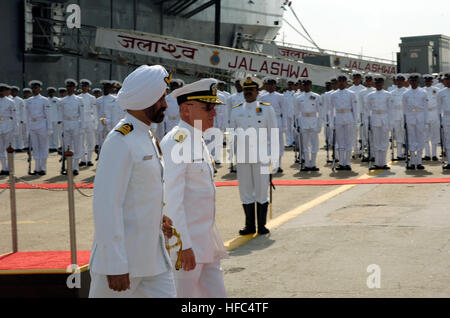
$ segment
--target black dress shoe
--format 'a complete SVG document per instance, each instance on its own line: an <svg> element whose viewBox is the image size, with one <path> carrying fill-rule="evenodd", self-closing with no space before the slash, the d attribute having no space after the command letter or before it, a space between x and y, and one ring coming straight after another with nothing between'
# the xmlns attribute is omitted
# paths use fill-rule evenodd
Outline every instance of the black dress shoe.
<svg viewBox="0 0 450 318"><path fill-rule="evenodd" d="M277 173L283 173L283 169L279 167L277 171Z"/></svg>
<svg viewBox="0 0 450 318"><path fill-rule="evenodd" d="M46 174L46 172L45 171L41 171L37 173L41 176L47 175Z"/></svg>
<svg viewBox="0 0 450 318"><path fill-rule="evenodd" d="M38 174L38 172L36 171L32 172L29 172L28 175L32 175L33 176Z"/></svg>
<svg viewBox="0 0 450 318"><path fill-rule="evenodd" d="M236 173L236 170L235 169L231 169L230 172L231 173Z"/></svg>
<svg viewBox="0 0 450 318"><path fill-rule="evenodd" d="M395 160L399 161L403 161L407 158L403 157L397 157L397 159Z"/></svg>
<svg viewBox="0 0 450 318"><path fill-rule="evenodd" d="M371 162L375 162L375 158L373 156L370 160Z"/></svg>
<svg viewBox="0 0 450 318"><path fill-rule="evenodd" d="M418 164L416 168L419 170L424 170L425 168L423 165L419 164L419 166Z"/></svg>
<svg viewBox="0 0 450 318"><path fill-rule="evenodd" d="M428 156L426 156L421 159L424 161L429 161L432 159Z"/></svg>
<svg viewBox="0 0 450 318"><path fill-rule="evenodd" d="M386 165L382 166L384 167L380 167L384 170L390 170L390 167Z"/></svg>
<svg viewBox="0 0 450 318"><path fill-rule="evenodd" d="M310 171L316 172L320 170L320 169L315 166L314 165L311 169L310 167Z"/></svg>
<svg viewBox="0 0 450 318"><path fill-rule="evenodd" d="M0 173L0 175L9 175L9 171L7 171L1 170Z"/></svg>
<svg viewBox="0 0 450 318"><path fill-rule="evenodd" d="M15 152L17 153L21 153L24 151L21 149L15 149Z"/></svg>
<svg viewBox="0 0 450 318"><path fill-rule="evenodd" d="M87 166L94 166L94 165L90 160L87 164Z"/></svg>
<svg viewBox="0 0 450 318"><path fill-rule="evenodd" d="M361 162L369 162L369 159L367 157L363 157L361 160Z"/></svg>
<svg viewBox="0 0 450 318"><path fill-rule="evenodd" d="M351 171L351 166L349 165L345 165L347 166L344 166L346 171Z"/></svg>
<svg viewBox="0 0 450 318"><path fill-rule="evenodd" d="M345 170L345 166L340 165L335 169L338 171L344 171Z"/></svg>
<svg viewBox="0 0 450 318"><path fill-rule="evenodd" d="M301 168L300 171L302 172L306 172L311 171L311 168L307 167L303 167L305 168Z"/></svg>
<svg viewBox="0 0 450 318"><path fill-rule="evenodd" d="M79 167L81 167L86 166L86 162L83 161L79 163Z"/></svg>
<svg viewBox="0 0 450 318"><path fill-rule="evenodd" d="M62 170L61 173L61 175L67 175L67 171L66 170Z"/></svg>
<svg viewBox="0 0 450 318"><path fill-rule="evenodd" d="M380 168L377 166L373 166L368 169L371 171L376 170Z"/></svg>
<svg viewBox="0 0 450 318"><path fill-rule="evenodd" d="M448 170L450 169L450 164L447 164L447 165L443 167L443 169Z"/></svg>
<svg viewBox="0 0 450 318"><path fill-rule="evenodd" d="M26 147L21 150L25 151L28 151L29 149L30 148Z"/></svg>
<svg viewBox="0 0 450 318"><path fill-rule="evenodd" d="M79 174L78 170L73 170L73 175L79 175Z"/></svg>
<svg viewBox="0 0 450 318"><path fill-rule="evenodd" d="M439 159L435 156L433 156L432 159L434 161L438 161Z"/></svg>
<svg viewBox="0 0 450 318"><path fill-rule="evenodd" d="M415 170L416 166L414 165L409 165L411 166L407 166L406 169L409 170Z"/></svg>

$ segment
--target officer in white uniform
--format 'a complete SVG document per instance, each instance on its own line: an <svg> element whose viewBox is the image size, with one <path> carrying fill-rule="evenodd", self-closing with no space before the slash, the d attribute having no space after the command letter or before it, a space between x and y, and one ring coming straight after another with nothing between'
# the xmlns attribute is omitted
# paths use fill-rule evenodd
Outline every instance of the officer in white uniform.
<svg viewBox="0 0 450 318"><path fill-rule="evenodd" d="M59 114L58 106L59 98L55 96L56 90L56 88L52 87L48 87L47 90L47 98L51 107L50 108L50 113L52 128L53 133L49 136L49 142L50 152L56 152L59 146L59 136L60 134L58 122L59 120L58 112Z"/></svg>
<svg viewBox="0 0 450 318"><path fill-rule="evenodd" d="M283 169L281 168L282 162L282 157L284 153L284 144L285 146L284 138L284 134L287 129L286 112L286 106L284 96L276 91L277 83L277 79L270 77L266 77L264 82L267 88L267 93L262 95L258 95L258 100L269 104L272 106L275 112L277 120L277 126L279 129L279 151L280 151L278 164L279 166L278 173L282 173Z"/></svg>
<svg viewBox="0 0 450 318"><path fill-rule="evenodd" d="M407 169L412 170L417 169L422 170L425 168L422 164L422 154L425 143L425 127L428 120L428 114L427 110L428 104L428 100L427 93L419 87L419 82L420 74L416 73L412 73L408 78L412 88L403 94L403 110L406 118L408 142L408 146L411 156L411 163Z"/></svg>
<svg viewBox="0 0 450 318"><path fill-rule="evenodd" d="M392 125L393 135L396 142L397 154L396 160L404 160L404 153L405 135L404 124L403 101L403 95L407 90L405 86L405 74L397 74L395 77L397 85L397 88L391 91L392 107Z"/></svg>
<svg viewBox="0 0 450 318"><path fill-rule="evenodd" d="M216 204L215 196L216 190L214 182L214 169L211 155L203 139L202 133L214 125L215 105L220 103L216 86L217 81L211 78L201 80L185 86L176 90L171 94L180 106L180 121L163 139L161 145L167 170L166 177L167 197L171 198L167 202L166 213L173 221L173 225L179 231L182 242L181 267L179 271L174 271L177 291L177 296L183 298L199 297L214 298L225 298L226 294L221 266L220 259L228 257L222 240L215 224ZM183 149L181 156L176 154L179 149Z"/></svg>
<svg viewBox="0 0 450 318"><path fill-rule="evenodd" d="M103 143L104 139L109 131L107 125L105 109L107 106L115 101L115 97L111 93L113 88L111 81L107 80L101 80L100 82L103 86L103 95L97 99L97 115L99 120L97 130L97 154L99 154L101 147Z"/></svg>
<svg viewBox="0 0 450 318"><path fill-rule="evenodd" d="M118 95L118 103L127 110L127 114L114 128L105 139L96 172L93 206L95 232L90 261L91 284L89 297L176 297L171 261L165 247L164 233L169 236L171 220L163 215L166 209L165 172L161 149L150 131L150 122L162 122L166 108L165 95L169 75L163 67L158 65L152 66L143 65L127 76Z"/></svg>
<svg viewBox="0 0 450 318"><path fill-rule="evenodd" d="M423 157L424 162L429 160L438 161L437 154L437 146L440 141L440 120L437 105L437 97L439 89L434 86L432 86L433 82L433 76L426 73L423 77L425 81L425 87L422 88L427 92L428 99L428 103L427 112L428 112L425 135L425 157ZM431 153L430 150L430 142L431 144Z"/></svg>
<svg viewBox="0 0 450 318"><path fill-rule="evenodd" d="M230 123L231 111L233 106L241 104L245 102L245 99L243 94L243 90L240 79L236 79L234 83L236 91L237 92L233 94L228 98L226 106L227 114L228 122L227 120L226 128L230 128ZM235 167L234 165L235 161L236 145L235 141L231 134L226 138L229 138L229 144L227 144L227 150L228 160L230 163L230 173L236 173Z"/></svg>
<svg viewBox="0 0 450 318"><path fill-rule="evenodd" d="M337 89L337 79L335 76L331 77L329 81L330 84L329 91L327 87L327 91L321 96L321 100L322 104L324 110L323 111L324 120L323 120L325 127L329 128L324 130L325 136L325 138L327 138L329 147L330 146L331 148L333 144L333 135L332 122L331 124L332 119L332 115L330 111L331 109L331 94L335 92Z"/></svg>
<svg viewBox="0 0 450 318"><path fill-rule="evenodd" d="M85 114L83 100L78 96L74 94L76 87L79 84L73 79L66 79L65 82L68 95L60 100L58 104L61 113L63 134L63 152L69 148L74 154L73 157L73 175L79 175L79 160L82 156L83 152L82 143L82 132L85 128Z"/></svg>
<svg viewBox="0 0 450 318"><path fill-rule="evenodd" d="M0 175L9 175L9 169L7 159L7 154L6 150L8 147L13 145L13 139L15 134L18 134L18 128L17 119L16 106L13 100L6 95L9 90L10 90L10 86L4 83L0 83L0 160L2 164L2 168L0 172Z"/></svg>
<svg viewBox="0 0 450 318"><path fill-rule="evenodd" d="M179 123L180 117L179 106L175 98L170 95L166 96L166 100L168 107L165 114L164 124L165 134L167 134L171 130ZM170 83L170 91L172 92L179 88L184 87L184 82L180 79L172 79Z"/></svg>
<svg viewBox="0 0 450 318"><path fill-rule="evenodd" d="M19 91L19 87L15 86L11 86L11 91L12 99L15 103L18 129L18 133L14 136L13 145L15 152L23 152L24 144L24 139L28 138L28 134L26 133L25 116L25 104L22 98L18 96Z"/></svg>
<svg viewBox="0 0 450 318"><path fill-rule="evenodd" d="M80 85L83 92L78 96L82 98L85 113L84 114L85 129L82 132L82 154L81 161L79 166L93 166L92 159L92 153L94 152L96 143L96 132L98 123L97 106L95 97L89 93L90 87L93 84L87 79L80 79Z"/></svg>
<svg viewBox="0 0 450 318"><path fill-rule="evenodd" d="M374 79L376 91L368 94L367 97L367 103L373 144L370 145L375 149L373 149L375 157L375 166L370 168L373 170L380 169L388 170L391 169L387 166L386 157L389 144L389 131L391 130L393 114L392 116L393 109L391 95L392 94L383 89L385 78L381 75L376 75Z"/></svg>
<svg viewBox="0 0 450 318"><path fill-rule="evenodd" d="M363 104L362 100L363 96L362 92L367 90L365 86L362 85L362 74L359 72L352 73L353 85L348 88L348 89L356 94L357 100L357 119L355 127L354 135L354 139L353 150L354 154L359 157L361 154L361 148L359 143L362 142L360 135L361 125L361 112Z"/></svg>
<svg viewBox="0 0 450 318"><path fill-rule="evenodd" d="M361 113L360 117L362 117L362 123L360 126L360 137L363 147L363 149L368 147L368 142L369 142L368 138L373 138L368 133L368 119L369 113L368 106L367 95L375 91L373 76L372 74L368 74L364 76L366 89L360 92L361 110L360 108ZM363 162L367 162L370 160L374 161L373 147L370 148L371 152L366 159L363 155L361 161ZM373 139L370 139L370 142L373 143Z"/></svg>
<svg viewBox="0 0 450 318"><path fill-rule="evenodd" d="M265 226L266 222L268 205L268 193L270 168L275 171L278 167L278 148L282 148L284 144L272 144L272 129L277 130L277 119L274 108L267 103L258 100L258 89L262 85L261 80L255 77L247 76L245 80L241 84L244 90L245 103L237 105L232 108L230 120L230 127L234 129L237 136L237 149L236 153L237 161L237 176L239 183L239 191L245 214L245 227L239 231L240 235L252 234L256 232L255 219L255 202L257 207L258 234L266 234L270 232ZM246 140L246 132L250 129L255 129L256 140ZM260 143L260 130L266 130L267 142ZM275 155L264 159L263 154L270 154L273 150ZM276 158L273 162L269 159ZM261 146L265 147L266 149L259 148ZM273 142L277 143L277 139Z"/></svg>
<svg viewBox="0 0 450 318"><path fill-rule="evenodd" d="M304 93L295 98L294 103L294 117L296 122L296 126L300 128L302 140L302 147L301 152L305 161L305 167L300 171L320 171L316 166L316 159L319 146L319 134L322 128L323 108L321 104L321 99L319 95L311 91L312 87L312 83L310 79L303 80Z"/></svg>
<svg viewBox="0 0 450 318"><path fill-rule="evenodd" d="M342 74L338 76L338 90L331 94L330 103L331 101L331 112L333 120L332 124L336 131L336 140L340 163L336 170L344 170L351 171L350 161L354 138L354 126L357 120L357 101L356 94L346 89L347 85L347 75Z"/></svg>
<svg viewBox="0 0 450 318"><path fill-rule="evenodd" d="M99 88L94 88L92 91L92 93L96 99L97 99L102 96L102 90Z"/></svg>
<svg viewBox="0 0 450 318"><path fill-rule="evenodd" d="M33 96L25 100L27 124L29 131L31 142L32 151L35 162L35 171L30 175L46 175L46 167L49 150L49 135L53 134L50 110L51 106L47 98L42 96L40 93L42 81L33 80L28 83L32 90Z"/></svg>
<svg viewBox="0 0 450 318"><path fill-rule="evenodd" d="M293 146L294 142L294 104L295 86L295 82L292 80L288 80L287 84L288 86L288 90L283 94L285 99L286 111L286 123L287 127L286 136L286 142L289 147Z"/></svg>
<svg viewBox="0 0 450 318"><path fill-rule="evenodd" d="M443 74L443 83L445 84L445 88L441 89L438 94L437 102L439 113L442 117L443 135L443 146L447 155L447 165L445 165L444 169L449 170L450 168L449 158L450 154L450 72Z"/></svg>

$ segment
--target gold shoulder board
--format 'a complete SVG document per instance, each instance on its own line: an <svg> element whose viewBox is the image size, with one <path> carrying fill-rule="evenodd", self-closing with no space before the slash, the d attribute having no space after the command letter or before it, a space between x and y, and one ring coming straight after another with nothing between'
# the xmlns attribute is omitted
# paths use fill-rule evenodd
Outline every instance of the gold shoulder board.
<svg viewBox="0 0 450 318"><path fill-rule="evenodd" d="M122 126L115 130L116 131L122 134L122 135L126 135L130 133L134 129L132 124L128 124L129 123L122 125Z"/></svg>
<svg viewBox="0 0 450 318"><path fill-rule="evenodd" d="M237 105L236 105L231 108L233 109L242 105L242 103Z"/></svg>
<svg viewBox="0 0 450 318"><path fill-rule="evenodd" d="M260 104L267 106L270 106L272 104L264 102L260 102Z"/></svg>
<svg viewBox="0 0 450 318"><path fill-rule="evenodd" d="M173 138L176 141L180 143L181 142L185 139L187 135L185 131L181 130L178 130L175 134Z"/></svg>

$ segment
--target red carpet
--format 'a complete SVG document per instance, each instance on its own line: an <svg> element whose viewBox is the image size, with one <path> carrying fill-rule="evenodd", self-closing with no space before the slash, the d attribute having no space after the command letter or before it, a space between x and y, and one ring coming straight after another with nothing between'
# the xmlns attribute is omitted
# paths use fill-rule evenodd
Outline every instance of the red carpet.
<svg viewBox="0 0 450 318"><path fill-rule="evenodd" d="M346 185L351 184L420 184L443 183L450 183L450 178L370 178L368 179L351 179L305 180L298 179L296 180L274 180L273 183L277 186L307 186L311 185L320 186ZM67 189L67 183L57 184L47 183L45 184L32 184L36 187L42 187L52 189ZM237 186L239 181L219 181L215 183L217 187ZM75 186L79 188L90 189L94 188L92 183L81 183ZM36 189L31 186L23 183L16 184L16 189ZM6 184L0 184L0 190L9 186Z"/></svg>
<svg viewBox="0 0 450 318"><path fill-rule="evenodd" d="M71 263L71 256L70 251L30 251L26 252L20 252L7 254L0 257L0 274L4 271L11 271L18 270L16 271L31 270L65 270ZM79 267L89 264L90 251L77 251L77 262Z"/></svg>

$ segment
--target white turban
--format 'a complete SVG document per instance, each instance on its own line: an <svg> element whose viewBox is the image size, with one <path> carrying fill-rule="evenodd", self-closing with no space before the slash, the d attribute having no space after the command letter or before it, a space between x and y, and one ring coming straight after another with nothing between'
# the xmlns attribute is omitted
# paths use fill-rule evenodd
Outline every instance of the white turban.
<svg viewBox="0 0 450 318"><path fill-rule="evenodd" d="M120 90L117 96L117 102L124 108L130 110L143 110L155 104L163 95L171 79L165 68L159 65L150 66L142 65L126 77Z"/></svg>

